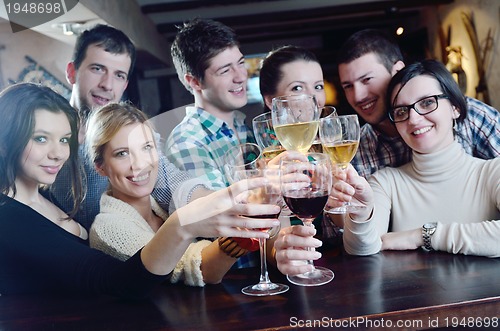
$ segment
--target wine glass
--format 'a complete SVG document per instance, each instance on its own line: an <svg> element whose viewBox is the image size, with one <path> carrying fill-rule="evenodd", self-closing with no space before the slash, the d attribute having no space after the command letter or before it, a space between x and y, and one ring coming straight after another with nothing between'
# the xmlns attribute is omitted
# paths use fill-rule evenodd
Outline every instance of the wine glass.
<svg viewBox="0 0 500 331"><path fill-rule="evenodd" d="M320 134L320 139L323 146L323 151L328 154L333 164L335 164L341 171L345 171L356 153L359 145L360 133L360 127L357 115L342 115L344 116L329 117L321 119L319 132ZM343 206L326 210L327 212L337 214L342 213L346 213L349 207L350 203L344 203Z"/></svg>
<svg viewBox="0 0 500 331"><path fill-rule="evenodd" d="M228 183L235 183L234 176L235 171L240 170L259 169L257 168L262 167L262 149L258 145L251 143L244 143L233 146L224 154L223 159L224 174Z"/></svg>
<svg viewBox="0 0 500 331"><path fill-rule="evenodd" d="M331 163L327 155L320 153L306 153L307 161L303 160L282 160L280 165L281 171L280 183L283 197L290 210L303 222L305 226L314 227L313 220L321 214L327 202L332 184ZM302 274L292 276L287 275L288 280L293 284L305 286L315 286L325 284L329 282L334 278L334 274L330 269L322 267L315 267L312 271ZM313 265L312 260L308 260L307 263Z"/></svg>
<svg viewBox="0 0 500 331"><path fill-rule="evenodd" d="M263 177L267 179L268 185L248 191L244 194L243 200L250 203L271 204L278 204L281 198L281 194L279 182L279 178L280 170L276 168L269 168L265 169L235 170L233 177L235 181L259 177ZM271 282L268 274L266 256L266 238L259 238L260 258L260 279L258 283L254 285L249 285L241 290L243 294L254 296L261 296L274 295L286 292L290 288L287 285ZM280 226L267 229L262 229L262 231L268 231L271 237L278 233ZM277 214L269 215L247 216L254 218L278 218L279 212Z"/></svg>
<svg viewBox="0 0 500 331"><path fill-rule="evenodd" d="M336 108L333 106L322 106L324 107L320 107L319 112L320 110L320 119L325 118L329 116L337 116ZM309 150L310 153L323 153L323 151L320 138L319 137L319 131L310 149Z"/></svg>
<svg viewBox="0 0 500 331"><path fill-rule="evenodd" d="M262 148L263 158L268 161L275 157L285 150L283 146L280 143L277 137L272 123L272 119L271 112L267 112L257 116L252 119L252 123L254 135L258 145Z"/></svg>
<svg viewBox="0 0 500 331"><path fill-rule="evenodd" d="M310 148L317 134L319 123L319 111L315 97L310 95L300 94L302 95L292 95L276 97L272 99L272 121L277 137L282 145L288 150L292 150L306 153Z"/></svg>

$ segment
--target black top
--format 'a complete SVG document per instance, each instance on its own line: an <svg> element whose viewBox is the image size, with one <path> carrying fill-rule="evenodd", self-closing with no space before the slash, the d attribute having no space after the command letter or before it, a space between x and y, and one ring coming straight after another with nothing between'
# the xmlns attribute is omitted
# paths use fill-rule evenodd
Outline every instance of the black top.
<svg viewBox="0 0 500 331"><path fill-rule="evenodd" d="M135 298L145 296L152 288L166 279L168 275L162 276L154 275L146 270L140 258L140 251L128 260L124 262L118 260L101 252L90 248L85 241L61 228L28 206L2 194L0 198L0 295L27 293L99 293Z"/></svg>

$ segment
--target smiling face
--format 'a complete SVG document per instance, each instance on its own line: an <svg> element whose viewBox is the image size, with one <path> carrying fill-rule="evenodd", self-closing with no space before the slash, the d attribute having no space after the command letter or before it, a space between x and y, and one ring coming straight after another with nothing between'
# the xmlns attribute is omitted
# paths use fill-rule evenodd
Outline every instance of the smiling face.
<svg viewBox="0 0 500 331"><path fill-rule="evenodd" d="M101 47L94 45L90 45L87 50L85 58L78 69L75 68L74 63L69 63L67 69L67 77L69 82L73 85L73 89L71 99L71 105L81 111L87 112L97 107L100 107L111 102L119 102L128 84L128 74L131 64L131 58L127 53L121 54L114 54L107 52Z"/></svg>
<svg viewBox="0 0 500 331"><path fill-rule="evenodd" d="M231 111L245 106L247 102L246 86L248 74L245 64L244 58L238 47L229 47L211 59L209 67L205 71L205 75L203 83L195 82L191 86L200 93L203 108L208 111L214 109L217 111Z"/></svg>
<svg viewBox="0 0 500 331"><path fill-rule="evenodd" d="M316 62L299 60L282 65L281 70L282 77L276 88L276 94L263 97L270 110L272 107L272 98L279 96L288 95L307 94L315 96L319 107L323 107L326 101L326 97L324 89L323 73L320 64Z"/></svg>
<svg viewBox="0 0 500 331"><path fill-rule="evenodd" d="M153 189L157 179L158 165L158 155L151 129L146 125L138 123L123 126L104 147L103 160L102 164L98 165L97 169L100 174L108 177L110 184L113 197L129 203L142 198L149 197Z"/></svg>
<svg viewBox="0 0 500 331"><path fill-rule="evenodd" d="M59 171L70 155L70 148L71 128L67 117L63 112L57 113L42 109L34 111L34 130L31 138L25 148L20 160L20 171L17 180L23 181L26 185L35 186L42 184L48 185L54 182Z"/></svg>
<svg viewBox="0 0 500 331"><path fill-rule="evenodd" d="M417 152L425 154L435 152L440 150L452 143L454 139L453 132L453 119L459 116L458 110L452 105L448 99L438 99L438 108L434 111L425 115L419 115L413 108L410 111L408 120L402 122L396 123L396 127L401 136L410 147ZM394 106L410 105L421 99L429 96L438 95L443 93L438 81L433 77L425 75L421 75L413 78L406 83L397 96L396 101L394 98L400 86L396 86L391 96Z"/></svg>
<svg viewBox="0 0 500 331"><path fill-rule="evenodd" d="M338 68L341 84L349 103L358 114L368 123L375 125L386 119L385 97L388 84L391 78L396 72L396 70L403 66L402 62L397 63L391 72L381 63L375 53L368 53L348 63L339 64Z"/></svg>

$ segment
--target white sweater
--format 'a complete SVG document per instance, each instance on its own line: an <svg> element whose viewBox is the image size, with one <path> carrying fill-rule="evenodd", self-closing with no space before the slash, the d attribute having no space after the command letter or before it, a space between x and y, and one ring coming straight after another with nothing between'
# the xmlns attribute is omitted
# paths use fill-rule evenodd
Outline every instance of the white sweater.
<svg viewBox="0 0 500 331"><path fill-rule="evenodd" d="M101 196L100 205L100 212L96 217L91 227L89 236L90 246L106 253L121 260L127 260L149 242L155 234L153 230L142 216L130 205L105 193ZM170 276L170 281L173 283L183 279L185 284L193 286L205 286L201 270L201 250L212 243L206 239L190 244ZM155 214L163 219L167 219L168 215L151 196L151 207Z"/></svg>
<svg viewBox="0 0 500 331"><path fill-rule="evenodd" d="M365 222L354 222L350 219L346 221L344 236L344 246L348 253L358 255L368 255L378 253L381 247L381 235L385 233L409 230L419 228L426 222L439 222L431 241L433 249L456 253L494 257L500 257L500 158L489 160L481 160L468 155L458 143L454 142L445 149L435 153L422 155L414 152L412 162L398 168L385 168L375 173L368 181L374 191L374 212L372 218Z"/></svg>

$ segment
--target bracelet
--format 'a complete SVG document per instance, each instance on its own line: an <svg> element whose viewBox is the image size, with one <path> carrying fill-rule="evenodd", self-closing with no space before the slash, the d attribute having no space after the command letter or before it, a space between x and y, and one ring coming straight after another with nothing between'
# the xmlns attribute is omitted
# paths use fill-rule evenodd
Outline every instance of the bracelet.
<svg viewBox="0 0 500 331"><path fill-rule="evenodd" d="M219 246L220 249L227 255L234 258L238 258L248 253L249 251L239 246L238 243L233 240L233 238L224 237L220 237L218 240Z"/></svg>

